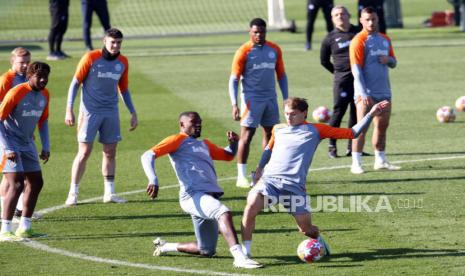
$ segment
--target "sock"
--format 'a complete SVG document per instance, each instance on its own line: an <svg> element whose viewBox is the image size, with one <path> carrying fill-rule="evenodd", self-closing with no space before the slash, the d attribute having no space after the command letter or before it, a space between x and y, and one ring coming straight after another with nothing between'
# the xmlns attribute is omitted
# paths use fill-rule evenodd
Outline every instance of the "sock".
<svg viewBox="0 0 465 276"><path fill-rule="evenodd" d="M25 193L21 193L21 194L18 199L18 201L16 207L17 210L22 211L23 209L23 194Z"/></svg>
<svg viewBox="0 0 465 276"><path fill-rule="evenodd" d="M243 242L242 249L244 254L247 255L251 255L251 247L252 241L250 240L246 240L244 241Z"/></svg>
<svg viewBox="0 0 465 276"><path fill-rule="evenodd" d="M385 158L385 152L383 151L378 151L376 150L374 151L375 155L375 162L380 163L382 163L386 161Z"/></svg>
<svg viewBox="0 0 465 276"><path fill-rule="evenodd" d="M242 246L239 244L233 245L235 246L230 247L230 251L235 261L236 260L242 260L246 258L242 250Z"/></svg>
<svg viewBox="0 0 465 276"><path fill-rule="evenodd" d="M79 192L79 184L77 183L72 183L71 181L70 187L69 194L76 194L76 196Z"/></svg>
<svg viewBox="0 0 465 276"><path fill-rule="evenodd" d="M237 163L238 177L241 177L245 178L247 173L247 164L241 164Z"/></svg>
<svg viewBox="0 0 465 276"><path fill-rule="evenodd" d="M20 228L24 230L29 230L31 227L31 218L26 217L22 216L21 215L20 222L18 228Z"/></svg>
<svg viewBox="0 0 465 276"><path fill-rule="evenodd" d="M2 221L0 233L12 232L12 221L10 220L6 220L2 219Z"/></svg>
<svg viewBox="0 0 465 276"><path fill-rule="evenodd" d="M360 152L352 152L352 164L354 165L358 164L356 165L361 165L362 161L361 163L361 159L362 153Z"/></svg>
<svg viewBox="0 0 465 276"><path fill-rule="evenodd" d="M178 251L177 246L178 248L178 243L165 243L161 248L161 252L176 252Z"/></svg>
<svg viewBox="0 0 465 276"><path fill-rule="evenodd" d="M115 193L114 188L114 176L104 176L104 194L107 195L113 194Z"/></svg>

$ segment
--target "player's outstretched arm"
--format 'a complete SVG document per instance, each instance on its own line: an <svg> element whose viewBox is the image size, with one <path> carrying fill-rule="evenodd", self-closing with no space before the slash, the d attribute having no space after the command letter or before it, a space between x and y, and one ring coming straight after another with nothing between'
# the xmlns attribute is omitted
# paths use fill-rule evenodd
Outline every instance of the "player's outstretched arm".
<svg viewBox="0 0 465 276"><path fill-rule="evenodd" d="M370 124L374 116L378 116L379 115L383 112L388 109L390 105L389 101L385 100L374 105L364 118L355 125L352 128L353 133L355 138L357 138Z"/></svg>
<svg viewBox="0 0 465 276"><path fill-rule="evenodd" d="M147 192L148 195L153 199L157 197L159 188L158 181L155 170L155 153L151 150L147 150L141 157L141 161L143 169L148 179Z"/></svg>

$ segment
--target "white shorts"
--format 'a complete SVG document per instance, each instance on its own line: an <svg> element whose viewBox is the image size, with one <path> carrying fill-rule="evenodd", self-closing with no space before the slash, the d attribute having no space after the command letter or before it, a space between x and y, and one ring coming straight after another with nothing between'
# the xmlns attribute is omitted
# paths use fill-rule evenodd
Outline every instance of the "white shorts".
<svg viewBox="0 0 465 276"><path fill-rule="evenodd" d="M223 214L230 210L217 199L211 195L199 192L195 194L180 201L180 205L184 212L189 214L200 218L213 220L218 220L221 216Z"/></svg>

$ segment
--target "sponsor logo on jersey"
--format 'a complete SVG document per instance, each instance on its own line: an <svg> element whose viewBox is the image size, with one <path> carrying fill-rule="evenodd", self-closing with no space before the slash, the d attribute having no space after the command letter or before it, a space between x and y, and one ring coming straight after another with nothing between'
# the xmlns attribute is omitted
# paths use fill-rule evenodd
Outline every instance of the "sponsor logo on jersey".
<svg viewBox="0 0 465 276"><path fill-rule="evenodd" d="M198 153L202 153L206 155L209 155L209 150L207 148L200 146L192 146L192 148L193 152Z"/></svg>
<svg viewBox="0 0 465 276"><path fill-rule="evenodd" d="M43 111L41 110L33 110L29 111L23 110L22 115L24 117L40 117L42 115Z"/></svg>
<svg viewBox="0 0 465 276"><path fill-rule="evenodd" d="M108 78L116 80L119 80L121 76L121 74L115 74L111 72L100 72L99 70L98 74L98 78Z"/></svg>
<svg viewBox="0 0 465 276"><path fill-rule="evenodd" d="M388 51L386 50L379 49L377 50L370 50L370 55L373 56L385 55L386 56L388 55Z"/></svg>
<svg viewBox="0 0 465 276"><path fill-rule="evenodd" d="M342 49L350 46L350 42L352 41L348 40L350 41L342 42L338 43L339 50L340 49Z"/></svg>
<svg viewBox="0 0 465 276"><path fill-rule="evenodd" d="M253 66L252 70L267 69L275 69L275 63L271 62L270 63L264 62L263 62L259 64L253 64Z"/></svg>

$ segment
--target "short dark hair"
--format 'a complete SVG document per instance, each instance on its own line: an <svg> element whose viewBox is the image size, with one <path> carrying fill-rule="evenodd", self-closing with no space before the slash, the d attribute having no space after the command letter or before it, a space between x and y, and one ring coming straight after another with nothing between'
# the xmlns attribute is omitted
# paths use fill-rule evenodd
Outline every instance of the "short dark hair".
<svg viewBox="0 0 465 276"><path fill-rule="evenodd" d="M47 63L41 62L33 62L28 66L26 76L32 76L35 74L42 74L46 73L47 75L49 74L51 70L49 65Z"/></svg>
<svg viewBox="0 0 465 276"><path fill-rule="evenodd" d="M111 28L105 31L105 36L117 39L123 38L123 34L119 29L115 28Z"/></svg>
<svg viewBox="0 0 465 276"><path fill-rule="evenodd" d="M374 13L377 14L375 9L373 7L369 6L370 7L366 7L363 9L362 10L360 14L361 14L365 13L370 14Z"/></svg>
<svg viewBox="0 0 465 276"><path fill-rule="evenodd" d="M200 117L199 113L194 111L184 111L186 112L182 112L179 116L178 118L179 120L183 117L188 117L193 116Z"/></svg>
<svg viewBox="0 0 465 276"><path fill-rule="evenodd" d="M306 99L305 98L293 97L289 97L284 103L284 105L289 107L292 109L297 109L302 112L307 111L308 109L308 104Z"/></svg>
<svg viewBox="0 0 465 276"><path fill-rule="evenodd" d="M261 18L255 18L250 21L249 27L252 28L252 26L263 27L267 28L266 27L266 21Z"/></svg>

